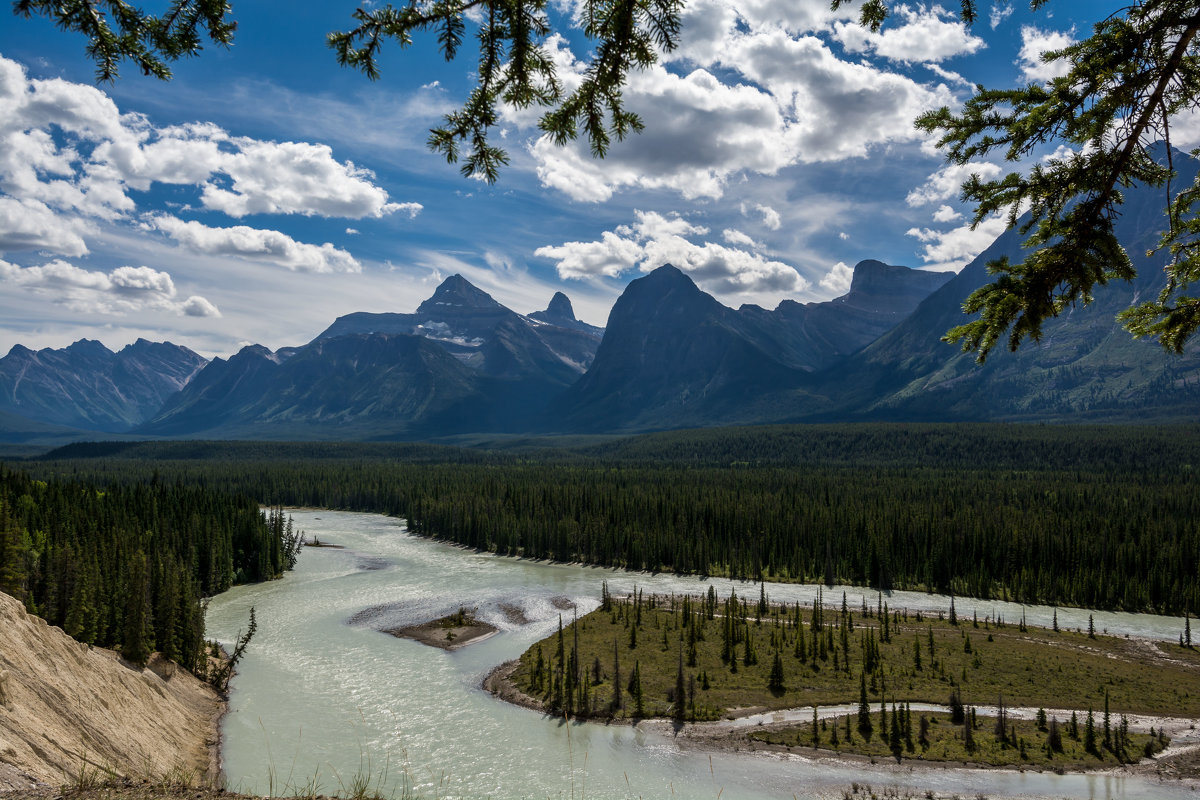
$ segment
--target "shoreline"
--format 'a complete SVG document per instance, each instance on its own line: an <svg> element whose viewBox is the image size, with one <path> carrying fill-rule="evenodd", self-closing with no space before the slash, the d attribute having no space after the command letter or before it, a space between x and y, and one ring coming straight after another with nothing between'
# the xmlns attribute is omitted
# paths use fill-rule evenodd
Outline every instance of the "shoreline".
<svg viewBox="0 0 1200 800"><path fill-rule="evenodd" d="M673 738L680 746L729 753L738 752L759 753L841 765L865 764L896 771L956 769L960 770L1053 773L1061 775L1111 775L1153 777L1200 784L1200 720L1135 715L1137 728L1148 727L1148 719L1155 727L1171 724L1172 744L1158 756L1123 765L1101 764L1094 768L1050 769L1019 764L997 765L963 761L939 761L905 757L900 762L871 755L825 748L793 747L757 742L749 737L748 732L795 726L799 721L782 719L804 711L804 720L811 720L812 705L764 713L760 708L733 709L723 719L716 721L680 723L661 717L637 719L573 718L571 722L638 727ZM544 703L520 690L511 679L520 662L515 659L496 665L483 679L481 687L499 700L549 716ZM827 706L823 718L845 715L845 706ZM1016 716L1034 718L1037 709L1014 708L1007 710ZM756 716L779 718L772 722L761 720L753 725L736 723Z"/></svg>

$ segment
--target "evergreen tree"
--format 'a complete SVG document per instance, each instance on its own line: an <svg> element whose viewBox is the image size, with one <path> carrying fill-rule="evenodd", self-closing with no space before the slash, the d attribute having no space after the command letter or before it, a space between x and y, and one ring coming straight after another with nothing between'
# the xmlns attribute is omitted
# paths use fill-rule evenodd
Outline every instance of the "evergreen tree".
<svg viewBox="0 0 1200 800"><path fill-rule="evenodd" d="M865 741L870 741L872 730L872 723L870 717L870 711L868 703L865 674L866 673L860 672L860 698L858 712L858 731Z"/></svg>
<svg viewBox="0 0 1200 800"><path fill-rule="evenodd" d="M635 661L635 665L631 679L629 690L634 702L634 715L637 719L645 717L644 695L642 685L639 661Z"/></svg>
<svg viewBox="0 0 1200 800"><path fill-rule="evenodd" d="M957 724L962 722L965 712L957 690L952 690L950 694L948 704L950 712L950 720L952 724Z"/></svg>
<svg viewBox="0 0 1200 800"><path fill-rule="evenodd" d="M1200 324L1200 300L1186 296L1187 285L1200 277L1200 255L1192 241L1200 225L1194 205L1200 194L1192 185L1179 190L1171 186L1172 165L1156 161L1150 147L1157 139L1168 138L1172 120L1200 104L1200 68L1197 57L1200 26L1191 0L1134 2L1095 25L1092 35L1049 55L1049 66L1062 72L1047 85L1032 82L1023 89L977 91L957 114L945 108L922 115L916 123L922 130L939 133L949 161L966 165L1001 147L1010 161L1021 161L1033 146L1050 142L1065 145L1073 154L1050 160L1027 175L1013 173L987 183L974 176L963 186L963 197L976 203L975 223L992 213L1006 212L1010 228L1028 207L1030 217L1019 225L1021 234L1030 233L1024 262L1012 265L1005 259L989 266L997 280L973 292L963 309L980 317L949 332L948 339L962 341L964 349L976 351L981 361L1007 332L1007 345L1015 350L1025 338L1040 339L1043 321L1091 300L1094 288L1115 280L1131 281L1137 273L1114 233L1114 221L1120 213L1124 189L1136 181L1166 189L1168 227L1159 246L1168 250L1167 285L1160 296L1118 315L1133 335L1155 337L1165 348L1179 353Z"/></svg>
<svg viewBox="0 0 1200 800"><path fill-rule="evenodd" d="M128 661L139 666L144 666L153 648L151 637L150 579L146 556L139 550L131 557L125 593L126 599L121 648L122 657Z"/></svg>
<svg viewBox="0 0 1200 800"><path fill-rule="evenodd" d="M1051 752L1059 753L1063 753L1063 747L1059 723L1056 717L1051 717L1049 724L1049 730L1047 738L1047 744Z"/></svg>
<svg viewBox="0 0 1200 800"><path fill-rule="evenodd" d="M894 757L899 761L901 757L902 747L902 736L900 715L895 704L893 702L890 726L889 737L889 747Z"/></svg>
<svg viewBox="0 0 1200 800"><path fill-rule="evenodd" d="M768 682L768 689L775 694L782 694L786 689L784 675L783 666L779 651L775 650L774 656Z"/></svg>
<svg viewBox="0 0 1200 800"><path fill-rule="evenodd" d="M610 716L618 716L623 706L623 702L621 694L622 690L622 681L620 669L619 652L617 642L614 641L613 648L614 661L613 664L613 691L610 706Z"/></svg>
<svg viewBox="0 0 1200 800"><path fill-rule="evenodd" d="M682 651L679 652L678 663L673 700L673 718L678 722L682 722L685 718L686 713L685 704L685 687L683 669L683 660Z"/></svg>
<svg viewBox="0 0 1200 800"><path fill-rule="evenodd" d="M1113 744L1109 697L1109 694L1106 688L1104 695L1103 734L1103 747L1108 750L1113 750Z"/></svg>

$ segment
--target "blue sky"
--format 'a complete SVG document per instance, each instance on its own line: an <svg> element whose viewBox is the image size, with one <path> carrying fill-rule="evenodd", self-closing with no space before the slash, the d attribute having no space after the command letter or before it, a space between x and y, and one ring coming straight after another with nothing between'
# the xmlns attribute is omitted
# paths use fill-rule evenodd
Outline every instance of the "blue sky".
<svg viewBox="0 0 1200 800"><path fill-rule="evenodd" d="M40 20L8 19L0 28L0 346L59 347L86 336L116 349L140 337L181 343L207 356L228 355L249 342L279 347L305 343L341 314L357 311L411 311L448 275L458 272L520 313L543 309L556 289L571 297L579 317L600 326L625 284L663 263L673 262L727 305L824 300L845 293L853 264L867 258L927 269L959 269L1002 230L997 220L969 232L956 187L971 170L994 177L1007 167L997 160L954 171L910 122L923 109L964 102L975 83L998 87L1048 79L1053 71L1036 54L1082 36L1118 3L1054 0L1035 13L1025 3L980 1L981 20L970 30L956 20L957 4L897 4L881 35L870 34L820 0L693 0L687 7L680 48L660 65L633 78L626 99L647 127L596 162L583 144L559 149L538 138L535 113L508 110L497 134L513 160L494 186L466 179L424 145L428 129L465 98L470 85L472 47L448 65L429 42L385 49L378 83L337 66L324 34L351 25L352 2L237 3L235 44L177 64L169 84L142 76L129 64L115 83L96 86L82 40ZM563 35L546 42L568 83L588 45L570 23L573 0L552 0L551 19ZM1194 147L1190 134L1182 129L1175 144Z"/></svg>

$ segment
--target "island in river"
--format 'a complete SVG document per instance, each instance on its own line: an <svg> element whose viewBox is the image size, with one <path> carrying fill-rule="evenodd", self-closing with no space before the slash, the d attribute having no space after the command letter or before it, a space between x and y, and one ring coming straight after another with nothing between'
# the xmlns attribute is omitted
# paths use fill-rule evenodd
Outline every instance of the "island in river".
<svg viewBox="0 0 1200 800"><path fill-rule="evenodd" d="M477 619L472 612L461 606L455 613L430 621L413 625L383 628L384 632L400 638L410 639L426 645L446 650L455 650L483 640L499 632L496 627Z"/></svg>
<svg viewBox="0 0 1200 800"><path fill-rule="evenodd" d="M1018 621L939 614L910 613L883 603L833 606L770 603L763 592L758 599L650 595L615 598L605 590L600 608L530 647L519 659L495 670L485 685L499 697L561 716L612 721L669 720L686 738L738 749L816 749L826 755L1060 770L1107 769L1159 756L1176 732L1189 729L1200 715L1200 653L1189 647L1078 630L1039 629ZM740 721L758 714L753 727Z"/></svg>

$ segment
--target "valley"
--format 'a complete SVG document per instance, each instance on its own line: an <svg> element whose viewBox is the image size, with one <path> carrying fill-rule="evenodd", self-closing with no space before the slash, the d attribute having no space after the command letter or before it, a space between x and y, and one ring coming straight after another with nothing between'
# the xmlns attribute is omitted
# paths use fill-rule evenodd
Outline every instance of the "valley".
<svg viewBox="0 0 1200 800"><path fill-rule="evenodd" d="M1010 0L916 3L905 0L423 0L394 4L172 2L145 9L117 0L17 0L0 32L0 800L962 800L1184 800L1200 785L1200 297L1200 0Z"/></svg>

